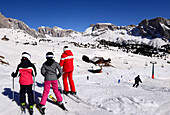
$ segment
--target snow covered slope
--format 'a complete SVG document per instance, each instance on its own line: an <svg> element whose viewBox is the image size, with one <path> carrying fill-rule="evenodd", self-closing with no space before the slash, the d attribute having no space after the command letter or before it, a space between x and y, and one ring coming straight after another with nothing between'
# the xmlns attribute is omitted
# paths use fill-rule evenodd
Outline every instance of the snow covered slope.
<svg viewBox="0 0 170 115"><path fill-rule="evenodd" d="M15 71L17 65L20 61L21 57L21 53L25 51L30 53L32 56L31 60L35 65L37 69L38 73L36 80L36 95L41 100L41 95L43 91L43 77L40 73L40 69L42 65L45 60L45 54L49 51L53 51L55 55L55 60L59 62L62 52L64 46L68 45L73 52L75 57L74 64L75 64L74 79L77 91L77 95L81 98L80 104L71 99L64 95L64 99L67 103L65 104L69 111L65 112L55 105L49 101L47 101L46 108L46 115L115 115L169 115L170 111L169 107L170 103L169 99L170 95L170 64L166 63L170 60L168 57L167 60L147 57L145 56L128 53L125 53L114 47L111 47L112 50L108 50L103 48L99 49L85 48L79 47L75 47L74 43L89 43L93 44L97 43L95 38L87 36L78 36L74 38L70 37L64 38L46 38L47 41L38 42L43 38L36 39L31 37L23 32L18 32L15 30L0 29L0 38L4 37L5 34L9 41L4 41L0 39L0 56L4 57L4 61L8 62L10 65L5 65L0 64L0 104L0 115L7 115L12 114L16 115L20 114L19 101L19 87L18 78L15 78L14 87L15 85L15 100L16 101L12 102L12 77L10 76L11 72ZM103 67L102 73L98 73L94 74L88 71L92 69L95 65L82 61L82 55L86 55L92 58L95 56L101 56L106 59L111 57L111 64L116 68L110 67ZM143 83L137 88L133 88L134 78L138 75L140 75ZM156 61L155 68L155 79L151 78L152 70L152 66L149 61ZM36 108L34 108L35 115L40 115ZM109 38L103 34L103 38L107 39L111 39L113 38ZM38 45L30 45L36 41ZM29 42L30 44L25 45L22 43ZM116 33L109 33L114 34L113 39L115 35L116 37ZM120 83L117 82L120 78ZM123 38L126 36L126 33ZM86 78L89 77L89 80ZM59 81L62 82L62 79ZM48 41L49 39L52 41Z"/></svg>

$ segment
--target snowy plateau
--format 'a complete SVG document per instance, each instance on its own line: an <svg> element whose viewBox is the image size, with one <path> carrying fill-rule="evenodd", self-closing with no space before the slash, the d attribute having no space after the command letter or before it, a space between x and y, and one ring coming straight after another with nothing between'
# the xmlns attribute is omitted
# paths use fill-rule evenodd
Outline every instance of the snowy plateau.
<svg viewBox="0 0 170 115"><path fill-rule="evenodd" d="M72 33L71 37L58 37L36 38L33 37L21 30L7 29L1 28L0 32L0 93L0 115L20 115L19 90L19 79L15 77L14 84L14 101L12 101L13 84L11 74L20 62L21 57L21 53L25 51L31 53L31 60L35 65L38 73L36 77L35 92L36 96L40 99L43 92L43 85L44 79L40 72L40 69L45 60L45 54L51 50L55 55L55 59L58 63L60 61L60 57L63 51L63 47L66 45L73 51L74 57L74 65L75 69L73 77L76 86L77 94L81 99L80 103L78 103L63 94L64 101L68 103L64 103L69 112L63 110L48 100L46 104L46 115L170 115L170 63L166 63L170 61L169 53L166 58L149 57L137 54L123 52L122 50L116 47L112 47L106 48L101 45L101 48L86 47L78 47L82 44L91 44L91 46L98 46L98 37L93 37L88 34L92 32L92 28L90 27L85 31L84 35L77 33ZM125 40L129 40L134 39L138 42L149 43L149 39L127 35L123 30L111 31L108 30L100 36L100 39L104 39L110 41L114 41L119 37ZM82 55L86 55L90 58L97 56L106 59L111 58L111 64L115 67L102 67L102 73L91 73L89 70L96 67L93 63L87 63L82 60ZM142 81L137 88L132 87L134 79L139 74ZM165 42L159 39L154 41L153 44L158 47L168 43ZM156 78L152 79L152 66L151 61L157 62L154 67L155 72L154 74ZM34 115L40 115L39 111L34 106ZM5 35L8 40L1 40ZM60 82L62 83L62 78L59 78ZM26 114L29 115L28 111ZM51 92L52 95L55 95Z"/></svg>

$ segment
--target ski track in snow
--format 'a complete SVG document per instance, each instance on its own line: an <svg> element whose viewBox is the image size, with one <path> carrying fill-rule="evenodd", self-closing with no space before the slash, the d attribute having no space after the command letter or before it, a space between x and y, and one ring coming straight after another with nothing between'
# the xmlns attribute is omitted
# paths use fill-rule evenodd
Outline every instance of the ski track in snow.
<svg viewBox="0 0 170 115"><path fill-rule="evenodd" d="M169 101L167 102L166 102L159 106L160 107L156 110L155 115L170 115L170 108L169 110L170 105L170 101Z"/></svg>

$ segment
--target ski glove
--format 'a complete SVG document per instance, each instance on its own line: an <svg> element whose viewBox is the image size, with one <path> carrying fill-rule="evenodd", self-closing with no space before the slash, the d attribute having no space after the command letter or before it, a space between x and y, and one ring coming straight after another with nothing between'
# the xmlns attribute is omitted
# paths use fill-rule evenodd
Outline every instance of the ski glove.
<svg viewBox="0 0 170 115"><path fill-rule="evenodd" d="M59 79L61 76L62 75L57 75L57 79Z"/></svg>
<svg viewBox="0 0 170 115"><path fill-rule="evenodd" d="M11 75L14 79L16 76L14 72L13 71Z"/></svg>

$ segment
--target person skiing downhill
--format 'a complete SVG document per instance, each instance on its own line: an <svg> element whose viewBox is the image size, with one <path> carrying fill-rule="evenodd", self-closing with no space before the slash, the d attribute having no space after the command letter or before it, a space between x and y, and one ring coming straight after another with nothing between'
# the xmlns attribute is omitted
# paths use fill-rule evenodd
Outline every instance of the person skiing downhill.
<svg viewBox="0 0 170 115"><path fill-rule="evenodd" d="M38 108L42 110L44 108L45 108L46 101L50 90L50 85L52 85L52 88L55 95L57 99L57 100L61 107L64 107L64 105L62 101L63 100L61 95L58 89L58 80L61 76L62 75L62 71L60 65L52 58L54 58L54 54L52 52L48 52L46 55L46 59L47 59L43 64L41 68L41 74L45 77L44 82L44 89L42 97L40 102L37 106ZM57 73L58 71L58 75ZM44 111L43 112L44 114Z"/></svg>
<svg viewBox="0 0 170 115"><path fill-rule="evenodd" d="M69 93L74 94L72 95L76 95L75 85L73 79L73 74L74 68L73 61L74 59L73 54L69 48L67 47L69 46L64 46L62 55L61 56L60 63L59 63L61 67L64 67L62 68L63 74L63 79L64 89L63 93L67 95ZM67 78L68 78L70 86L71 91L69 91L68 82L67 83Z"/></svg>
<svg viewBox="0 0 170 115"><path fill-rule="evenodd" d="M33 77L35 77L37 73L36 74L36 69L34 65L34 64L31 63L30 58L31 60L31 55L29 53L25 52L22 53L22 58L20 64L18 65L15 74L13 71L11 75L14 78L19 76L20 90L20 99L21 107L25 109L26 107L26 95L25 97L26 91L28 95L29 109L30 113L33 113L34 97L33 98L32 86L33 82L34 84Z"/></svg>
<svg viewBox="0 0 170 115"><path fill-rule="evenodd" d="M139 85L139 82L143 83L142 82L140 78L140 75L138 75L135 79L135 83L133 85L134 88L136 85L136 89Z"/></svg>

